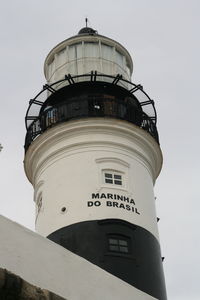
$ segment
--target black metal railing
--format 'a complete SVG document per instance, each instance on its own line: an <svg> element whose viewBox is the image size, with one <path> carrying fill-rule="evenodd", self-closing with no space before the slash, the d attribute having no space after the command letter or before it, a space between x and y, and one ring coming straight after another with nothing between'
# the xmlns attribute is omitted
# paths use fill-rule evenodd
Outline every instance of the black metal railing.
<svg viewBox="0 0 200 300"><path fill-rule="evenodd" d="M109 84L114 87L117 86L123 87L125 90L129 92L130 96L134 96L137 100L142 108L143 112L148 115L151 120L156 124L157 120L157 116L155 107L154 102L147 94L143 89L142 85L133 83L125 79L122 75L118 74L116 76L105 74L98 73L97 71L91 71L90 73L77 75L73 75L69 74L64 76L64 78L50 84L45 84L40 92L32 99L30 99L28 108L26 114L25 119L25 123L27 130L34 119L35 120L38 119L41 107L47 100L50 96L55 94L64 87L70 86L74 86L80 83L90 83L94 84L101 83Z"/></svg>
<svg viewBox="0 0 200 300"><path fill-rule="evenodd" d="M43 110L37 118L30 125L27 130L25 141L25 152L29 146L36 137L48 129L54 126L59 123L68 121L74 119L86 118L91 117L106 117L119 119L128 121L138 126L148 132L159 143L158 133L157 131L156 124L145 113L130 102L127 102L116 98L112 99L103 97L94 97L90 98L86 97L79 98L74 98L47 108Z"/></svg>

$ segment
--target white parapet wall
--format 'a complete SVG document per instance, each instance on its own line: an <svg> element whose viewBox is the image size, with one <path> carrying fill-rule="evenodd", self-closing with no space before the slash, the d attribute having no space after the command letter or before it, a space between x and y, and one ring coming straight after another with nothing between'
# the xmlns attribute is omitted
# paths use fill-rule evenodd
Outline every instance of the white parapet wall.
<svg viewBox="0 0 200 300"><path fill-rule="evenodd" d="M62 247L16 223L0 215L0 234L1 238L0 249L0 267L4 268L21 277L25 280L32 284L42 288L47 289L63 297L68 300L116 300L126 299L127 300L154 300L156 299L140 291L123 281L96 266L84 259L74 254Z"/></svg>

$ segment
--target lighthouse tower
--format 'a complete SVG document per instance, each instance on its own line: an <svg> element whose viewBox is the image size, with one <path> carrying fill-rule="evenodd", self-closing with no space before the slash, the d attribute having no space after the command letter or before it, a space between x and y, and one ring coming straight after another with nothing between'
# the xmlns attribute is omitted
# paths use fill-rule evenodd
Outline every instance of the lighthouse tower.
<svg viewBox="0 0 200 300"><path fill-rule="evenodd" d="M121 44L107 37L100 35L92 28L86 27L81 29L77 35L63 41L52 49L45 60L44 68L46 83L36 97L30 100L26 116L25 163L25 172L34 189L34 199L36 206L36 215L35 224L37 232L106 271L110 279L110 299L112 299L112 279L116 277L126 285L132 286L132 299L153 299L166 300L166 295L158 232L153 187L162 167L162 157L156 125L156 112L153 101L144 91L142 86L131 82L133 67L131 56Z"/></svg>

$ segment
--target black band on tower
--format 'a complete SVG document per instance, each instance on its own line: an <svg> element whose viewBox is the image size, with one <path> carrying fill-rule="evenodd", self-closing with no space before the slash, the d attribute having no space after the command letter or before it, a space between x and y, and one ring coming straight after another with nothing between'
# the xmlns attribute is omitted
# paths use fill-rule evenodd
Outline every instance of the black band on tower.
<svg viewBox="0 0 200 300"><path fill-rule="evenodd" d="M143 228L119 219L106 219L104 220L86 221L64 227L54 232L48 236L48 238L103 269L130 284L140 290L160 300L166 300L165 283L164 284L162 261L159 242L157 240L152 234Z"/></svg>

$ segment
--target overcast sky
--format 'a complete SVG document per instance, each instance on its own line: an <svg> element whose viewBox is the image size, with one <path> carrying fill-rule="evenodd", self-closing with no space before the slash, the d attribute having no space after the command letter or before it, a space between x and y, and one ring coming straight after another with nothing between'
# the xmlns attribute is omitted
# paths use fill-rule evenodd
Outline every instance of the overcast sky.
<svg viewBox="0 0 200 300"><path fill-rule="evenodd" d="M164 267L168 296L168 300L200 300L200 241L199 230L200 226L199 215L200 208L199 175L200 165L199 114L200 106L199 91L200 55L200 0L138 0L103 0L99 1L81 0L9 0L1 1L0 12L0 39L1 43L0 54L0 81L1 85L0 112L0 141L4 148L0 155L0 183L1 187L0 210L1 214L29 228L34 230L34 216L33 189L24 174L23 165L23 148L25 132L24 119L29 99L33 98L41 89L45 81L43 73L43 63L47 54L56 44L65 39L76 34L84 25L84 18L89 17L89 25L100 33L116 40L126 47L132 56L134 65L133 82L142 84L145 90L155 102L158 115L158 128L164 159L164 166L155 186L157 213L160 218L159 226L162 254L165 258Z"/></svg>

